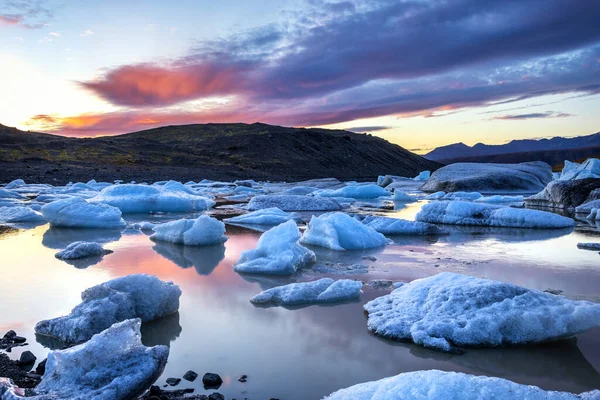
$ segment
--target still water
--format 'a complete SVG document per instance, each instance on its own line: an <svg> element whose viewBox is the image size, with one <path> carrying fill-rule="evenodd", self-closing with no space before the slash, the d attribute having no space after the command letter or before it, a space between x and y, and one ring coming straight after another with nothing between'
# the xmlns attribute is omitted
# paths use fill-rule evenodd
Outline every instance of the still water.
<svg viewBox="0 0 600 400"><path fill-rule="evenodd" d="M326 307L314 306L296 309L254 307L248 299L262 290L278 285L328 276L340 278L340 265L365 264L355 274L342 276L367 282L375 278L406 282L445 271L451 271L513 283L531 288L561 290L566 297L600 302L600 254L577 249L576 242L600 240L589 230L532 230L450 227L450 236L419 238L396 238L395 243L384 248L362 252L336 252L314 248L318 258L317 265L291 278L241 276L233 271L233 266L242 252L255 247L261 233L227 225L229 240L222 246L195 248L152 242L147 235L135 230L115 231L58 229L45 225L0 236L0 258L3 285L0 306L0 335L12 328L29 339L30 346L14 349L11 357L17 358L24 349L31 350L41 361L49 350L36 340L32 329L37 321L67 314L80 300L80 293L86 288L113 278L135 273L149 273L178 284L183 291L179 313L143 327L143 340L146 345L164 344L170 346L169 362L158 384L163 385L167 377L181 377L189 368L199 373L214 372L222 376L225 384L218 390L228 398L300 400L318 399L340 388L409 371L435 369L501 377L550 390L563 390L577 393L600 388L600 329L591 330L572 339L542 346L479 350L468 350L464 355L447 355L407 343L388 342L368 333L362 307L364 303L387 292L366 288L359 302ZM55 259L56 252L76 240L100 241L115 252L100 260L71 264ZM413 220L421 202L390 214ZM183 381L177 388L194 387L197 393L206 393L199 378L193 383ZM236 381L241 374L249 375L247 384ZM161 219L178 219L182 215L171 215ZM375 256L374 262L363 256ZM131 221L141 216L125 217Z"/></svg>

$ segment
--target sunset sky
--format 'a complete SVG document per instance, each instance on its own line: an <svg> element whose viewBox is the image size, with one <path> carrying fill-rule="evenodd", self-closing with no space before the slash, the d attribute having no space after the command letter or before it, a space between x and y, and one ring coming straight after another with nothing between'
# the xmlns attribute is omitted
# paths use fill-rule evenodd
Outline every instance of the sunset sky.
<svg viewBox="0 0 600 400"><path fill-rule="evenodd" d="M0 0L0 123L22 129L76 136L110 135L172 124L219 122L261 122L289 126L313 126L341 128L378 135L420 153L448 143L503 143L512 139L586 135L600 131L600 0L365 0L345 1L297 0L204 0L146 1Z"/></svg>

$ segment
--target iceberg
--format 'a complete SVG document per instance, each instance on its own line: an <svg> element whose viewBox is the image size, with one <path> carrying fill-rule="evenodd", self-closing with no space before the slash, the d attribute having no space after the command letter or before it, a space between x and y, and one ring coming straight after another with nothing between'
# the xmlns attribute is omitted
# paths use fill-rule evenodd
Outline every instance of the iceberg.
<svg viewBox="0 0 600 400"><path fill-rule="evenodd" d="M290 220L267 231L261 236L255 249L243 252L239 260L234 266L235 272L243 273L281 275L289 275L294 273L299 269L316 262L316 257L314 253L298 244L298 240L301 238L300 232L294 221Z"/></svg>
<svg viewBox="0 0 600 400"><path fill-rule="evenodd" d="M295 219L294 215L281 210L277 208L267 208L230 218L224 219L225 222L235 224L243 224L266 225L277 225L287 221Z"/></svg>
<svg viewBox="0 0 600 400"><path fill-rule="evenodd" d="M435 225L423 222L409 221L401 219L378 216L366 216L361 222L376 231L385 235L447 235L449 232L440 228Z"/></svg>
<svg viewBox="0 0 600 400"><path fill-rule="evenodd" d="M481 197L473 201L484 203L520 203L524 201L524 196L520 195L495 195L489 196Z"/></svg>
<svg viewBox="0 0 600 400"><path fill-rule="evenodd" d="M436 370L428 370L403 373L395 376L375 381L358 384L348 388L342 389L328 396L324 400L449 400L455 399L468 400L484 400L488 399L519 400L591 400L600 398L600 391L587 392L578 395L565 392L547 391L535 386L518 384L505 379L493 377L477 376L456 372L448 372Z"/></svg>
<svg viewBox="0 0 600 400"><path fill-rule="evenodd" d="M45 220L42 215L42 214L28 207L24 206L12 206L8 207L4 206L5 207L0 207L0 223L18 223L41 222L45 222Z"/></svg>
<svg viewBox="0 0 600 400"><path fill-rule="evenodd" d="M278 208L284 211L338 211L342 209L342 205L334 199L315 196L283 195L260 195L251 199L248 205L248 209L252 211L270 208Z"/></svg>
<svg viewBox="0 0 600 400"><path fill-rule="evenodd" d="M35 327L36 334L57 338L67 345L80 343L88 340L94 335L101 332L116 323L135 318L140 318L142 322L146 322L161 318L176 312L179 307L180 288L172 282L164 282L153 276L145 274L134 274L114 279L87 289L81 294L82 302L74 308L69 315L38 322Z"/></svg>
<svg viewBox="0 0 600 400"><path fill-rule="evenodd" d="M95 197L89 200L94 203L104 203L118 208L124 213L190 212L206 211L215 205L214 201L202 196L196 194L179 182L167 183L162 186L153 186L130 184L124 184L112 186L105 188Z"/></svg>
<svg viewBox="0 0 600 400"><path fill-rule="evenodd" d="M26 200L26 197L23 196L18 193L14 192L10 190L0 188L0 199L11 199Z"/></svg>
<svg viewBox="0 0 600 400"><path fill-rule="evenodd" d="M225 224L217 219L204 215L194 219L182 219L157 225L153 229L154 233L150 237L152 240L192 246L205 246L217 244L225 242L228 238L224 235L225 231Z"/></svg>
<svg viewBox="0 0 600 400"><path fill-rule="evenodd" d="M294 283L269 289L258 294L249 300L254 304L283 306L306 305L348 301L360 297L363 282L345 279L335 281L330 278L323 278L316 281L310 282Z"/></svg>
<svg viewBox="0 0 600 400"><path fill-rule="evenodd" d="M354 185L346 186L342 188L333 190L327 189L315 192L316 195L323 197L336 197L341 198L364 199L374 199L380 197L387 197L391 196L391 192L375 184L369 184L365 185Z"/></svg>
<svg viewBox="0 0 600 400"><path fill-rule="evenodd" d="M592 208L589 214L586 218L587 220L596 221L600 221L600 208Z"/></svg>
<svg viewBox="0 0 600 400"><path fill-rule="evenodd" d="M565 160L564 166L559 178L559 180L574 180L590 178L600 178L600 159L594 158L590 158L581 164Z"/></svg>
<svg viewBox="0 0 600 400"><path fill-rule="evenodd" d="M389 240L379 232L344 213L330 213L312 217L299 243L328 248L337 251L366 249L384 246L388 244Z"/></svg>
<svg viewBox="0 0 600 400"><path fill-rule="evenodd" d="M92 242L78 241L70 244L63 250L55 254L55 257L62 260L72 260L90 257L101 256L112 253L111 249L106 251L100 243Z"/></svg>
<svg viewBox="0 0 600 400"><path fill-rule="evenodd" d="M26 185L25 181L21 179L16 179L5 185L5 189L14 189L19 188Z"/></svg>
<svg viewBox="0 0 600 400"><path fill-rule="evenodd" d="M426 181L430 178L431 174L431 172L429 171L423 171L419 173L419 175L414 178L413 179L413 180L418 181Z"/></svg>
<svg viewBox="0 0 600 400"><path fill-rule="evenodd" d="M418 200L413 196L409 195L406 193L400 190L394 190L393 196L392 199L394 202L414 202Z"/></svg>
<svg viewBox="0 0 600 400"><path fill-rule="evenodd" d="M556 180L551 182L540 192L525 199L526 204L541 207L566 208L576 208L595 199L597 190L600 195L600 179L594 178L585 178L587 179L567 180Z"/></svg>
<svg viewBox="0 0 600 400"><path fill-rule="evenodd" d="M600 251L600 243L578 243L577 246L580 249L596 251Z"/></svg>
<svg viewBox="0 0 600 400"><path fill-rule="evenodd" d="M90 203L83 199L78 197L73 197L68 199L60 200L44 205L41 210L43 216L53 227L88 228L103 228L108 229L125 227L126 223L121 216L121 212L118 208L103 204L98 204Z"/></svg>
<svg viewBox="0 0 600 400"><path fill-rule="evenodd" d="M0 384L0 394L2 399L11 400L25 399L38 400L129 400L141 394L160 376L167 362L169 351L168 346L145 347L141 341L140 327L141 323L139 319L130 319L114 325L94 336L86 343L63 350L53 351L49 353L41 383L33 390L35 394L30 397L22 397L14 388L6 390L6 386Z"/></svg>
<svg viewBox="0 0 600 400"><path fill-rule="evenodd" d="M583 301L576 301L510 284L453 273L445 272L431 277L416 280L400 287L388 295L376 298L363 306L368 315L368 329L381 336L395 340L411 340L417 344L444 351L456 351L456 347L493 347L505 345L530 344L566 338L600 325L600 304Z"/></svg>
<svg viewBox="0 0 600 400"><path fill-rule="evenodd" d="M481 193L477 192L462 192L458 191L460 192L453 192L445 194L440 200L457 201L475 201L482 198L483 197Z"/></svg>
<svg viewBox="0 0 600 400"><path fill-rule="evenodd" d="M303 195L301 196L307 195L314 192L319 189L314 187L302 186L297 186L290 189L285 190L279 193L279 195Z"/></svg>
<svg viewBox="0 0 600 400"><path fill-rule="evenodd" d="M546 229L571 227L575 226L575 220L549 212L527 209L522 209L467 202L451 201L449 202L438 202L426 204L416 216L416 220L422 222L458 225L485 226Z"/></svg>
<svg viewBox="0 0 600 400"><path fill-rule="evenodd" d="M425 199L428 200L439 200L443 198L446 194L446 192L442 191L437 191L439 192L432 193L426 196Z"/></svg>

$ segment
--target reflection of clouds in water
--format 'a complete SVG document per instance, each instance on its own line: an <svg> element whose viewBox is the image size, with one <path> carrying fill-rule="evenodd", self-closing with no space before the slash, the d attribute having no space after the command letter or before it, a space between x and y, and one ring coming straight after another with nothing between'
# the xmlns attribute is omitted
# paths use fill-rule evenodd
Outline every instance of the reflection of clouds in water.
<svg viewBox="0 0 600 400"><path fill-rule="evenodd" d="M156 241L153 248L157 253L168 259L183 268L195 267L196 272L200 275L210 275L218 265L225 257L225 246L223 243L211 246L191 246L177 245L169 243Z"/></svg>
<svg viewBox="0 0 600 400"><path fill-rule="evenodd" d="M64 249L70 244L76 241L82 241L104 243L115 242L121 240L121 231L112 229L83 229L63 228L49 227L43 235L42 244L47 247L53 249Z"/></svg>

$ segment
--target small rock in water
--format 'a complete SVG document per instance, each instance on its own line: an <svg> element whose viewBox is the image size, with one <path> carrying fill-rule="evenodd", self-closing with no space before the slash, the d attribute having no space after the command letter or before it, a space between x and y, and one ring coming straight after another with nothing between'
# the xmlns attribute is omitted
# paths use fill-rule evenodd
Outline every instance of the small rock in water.
<svg viewBox="0 0 600 400"><path fill-rule="evenodd" d="M243 374L245 375L241 375L238 379L238 381L243 383L247 382L247 377L248 379L247 375Z"/></svg>
<svg viewBox="0 0 600 400"><path fill-rule="evenodd" d="M183 379L184 379L191 382L195 381L198 376L199 375L195 372L191 370L189 370L183 375Z"/></svg>
<svg viewBox="0 0 600 400"><path fill-rule="evenodd" d="M43 360L37 365L35 372L40 375L43 375L45 372L47 358Z"/></svg>
<svg viewBox="0 0 600 400"><path fill-rule="evenodd" d="M393 284L393 281L389 280L382 279L378 279L376 280L372 280L366 284L369 287L375 289L386 289L390 288Z"/></svg>
<svg viewBox="0 0 600 400"><path fill-rule="evenodd" d="M0 349L10 352L13 347L23 346L28 345L24 342L26 342L26 338L17 335L14 330L9 330L0 340Z"/></svg>
<svg viewBox="0 0 600 400"><path fill-rule="evenodd" d="M166 379L166 383L170 386L174 386L178 385L181 381L181 379L179 378L173 378L171 377Z"/></svg>
<svg viewBox="0 0 600 400"><path fill-rule="evenodd" d="M203 384L204 384L205 388L217 388L221 386L223 382L221 377L217 374L213 373L207 373L203 376L202 380Z"/></svg>
<svg viewBox="0 0 600 400"><path fill-rule="evenodd" d="M208 399L211 400L225 400L225 397L221 394L217 392L215 392L208 396Z"/></svg>
<svg viewBox="0 0 600 400"><path fill-rule="evenodd" d="M25 365L34 364L36 360L37 359L33 353L29 351L26 351L22 353L18 362L19 365Z"/></svg>
<svg viewBox="0 0 600 400"><path fill-rule="evenodd" d="M365 260L374 261L372 262L377 261L377 258L375 256L363 256L362 259Z"/></svg>

